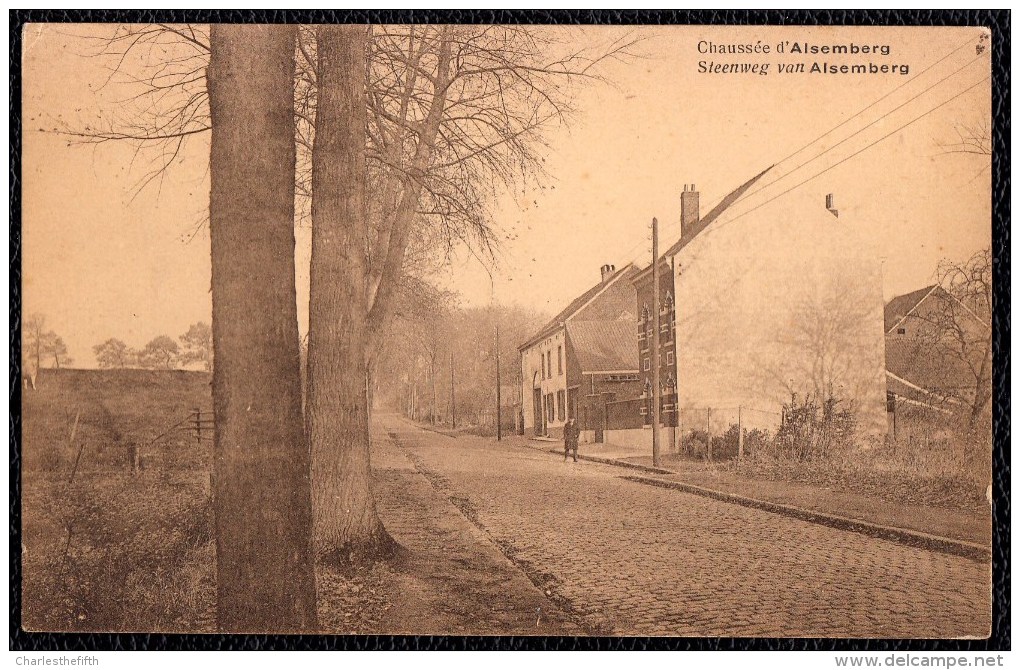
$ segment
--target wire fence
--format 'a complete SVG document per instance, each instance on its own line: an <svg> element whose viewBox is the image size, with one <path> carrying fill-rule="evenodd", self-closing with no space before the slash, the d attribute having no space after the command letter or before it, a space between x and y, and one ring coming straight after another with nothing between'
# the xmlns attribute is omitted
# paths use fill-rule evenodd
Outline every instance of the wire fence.
<svg viewBox="0 0 1020 670"><path fill-rule="evenodd" d="M783 423L783 411L743 405L678 406L676 394L664 394L660 401L660 426L667 431L660 435L668 452L712 459L747 455L765 445ZM653 420L652 400L649 396L623 400L604 402L602 410L587 412L581 419L581 429L607 433L606 441L642 442L647 437L635 437L631 431L650 428Z"/></svg>
<svg viewBox="0 0 1020 670"><path fill-rule="evenodd" d="M178 470L208 470L211 465L211 451L214 433L213 410L197 408L177 414L163 424L152 427L120 417L115 418L106 408L84 405L65 417L51 416L37 426L29 422L24 441L29 447L24 454L24 466L31 471L69 472L72 479L77 472L133 473L137 474L145 470L171 471Z"/></svg>
<svg viewBox="0 0 1020 670"><path fill-rule="evenodd" d="M712 459L734 458L740 456L749 456L762 447L777 430L783 421L783 412L748 406L731 406L683 407L679 409L676 427L676 437L672 444L677 453Z"/></svg>

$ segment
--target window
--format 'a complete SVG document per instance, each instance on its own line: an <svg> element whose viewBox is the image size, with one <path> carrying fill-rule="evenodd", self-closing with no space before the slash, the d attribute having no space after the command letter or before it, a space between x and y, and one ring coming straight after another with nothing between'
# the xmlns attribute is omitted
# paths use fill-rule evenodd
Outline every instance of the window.
<svg viewBox="0 0 1020 670"><path fill-rule="evenodd" d="M672 351L667 351L666 356L666 364L669 365L673 365L674 361L674 355Z"/></svg>
<svg viewBox="0 0 1020 670"><path fill-rule="evenodd" d="M906 333L906 329L902 327L898 328L897 329L897 334L902 335Z"/></svg>
<svg viewBox="0 0 1020 670"><path fill-rule="evenodd" d="M564 372L563 367L563 357L562 346L558 346L558 351L557 349L558 357L558 371L559 375L563 375Z"/></svg>
<svg viewBox="0 0 1020 670"><path fill-rule="evenodd" d="M649 358L645 358L643 362L643 367L644 371L649 371L650 369L650 360Z"/></svg>
<svg viewBox="0 0 1020 670"><path fill-rule="evenodd" d="M565 420L566 401L565 396L565 391L561 390L556 392L557 418L560 422Z"/></svg>
<svg viewBox="0 0 1020 670"><path fill-rule="evenodd" d="M545 357L543 353L541 356L541 379L545 379L546 377L545 364Z"/></svg>
<svg viewBox="0 0 1020 670"><path fill-rule="evenodd" d="M546 355L547 355L547 364L548 376L551 380L552 376L551 351L549 350Z"/></svg>
<svg viewBox="0 0 1020 670"><path fill-rule="evenodd" d="M547 422L550 423L554 422L555 418L555 398L554 394L548 394L546 397Z"/></svg>
<svg viewBox="0 0 1020 670"><path fill-rule="evenodd" d="M646 302L642 308L640 320L641 322L645 322L649 320L650 316L650 311Z"/></svg>

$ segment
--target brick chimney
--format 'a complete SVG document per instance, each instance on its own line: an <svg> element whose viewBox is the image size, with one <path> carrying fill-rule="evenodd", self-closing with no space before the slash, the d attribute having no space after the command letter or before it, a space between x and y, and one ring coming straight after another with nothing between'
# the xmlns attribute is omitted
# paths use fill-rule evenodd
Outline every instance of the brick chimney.
<svg viewBox="0 0 1020 670"><path fill-rule="evenodd" d="M833 216L838 218L838 211L835 207L834 202L834 194L830 193L826 195L825 202L826 209L830 212Z"/></svg>
<svg viewBox="0 0 1020 670"><path fill-rule="evenodd" d="M685 185L681 197L681 235L686 234L691 226L695 224L700 220L699 203L699 193L695 188L695 184Z"/></svg>
<svg viewBox="0 0 1020 670"><path fill-rule="evenodd" d="M607 281L612 275L615 271L615 265L611 264L606 264L600 267L601 273L601 279L603 283Z"/></svg>

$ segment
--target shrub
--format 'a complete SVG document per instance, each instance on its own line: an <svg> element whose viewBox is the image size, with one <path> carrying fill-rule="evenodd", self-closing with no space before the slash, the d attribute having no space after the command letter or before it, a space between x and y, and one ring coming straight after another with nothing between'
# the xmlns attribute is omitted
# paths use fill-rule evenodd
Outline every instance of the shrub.
<svg viewBox="0 0 1020 670"><path fill-rule="evenodd" d="M60 481L34 483L33 504L26 515L24 572L25 621L30 627L45 630L201 630L208 623L215 592L211 502L199 477L187 480L170 473L137 477L87 473L70 483Z"/></svg>
<svg viewBox="0 0 1020 670"><path fill-rule="evenodd" d="M734 458L738 455L739 445L739 430L738 425L734 423L722 434L712 438L712 459L725 459Z"/></svg>
<svg viewBox="0 0 1020 670"><path fill-rule="evenodd" d="M693 457L707 457L708 435L706 431L700 430L690 430L681 439L681 449L683 453Z"/></svg>
<svg viewBox="0 0 1020 670"><path fill-rule="evenodd" d="M745 432L744 441L744 451L746 456L754 456L768 449L772 439L769 431L755 428Z"/></svg>
<svg viewBox="0 0 1020 670"><path fill-rule="evenodd" d="M802 461L826 456L836 451L844 451L850 447L856 430L856 414L846 401L836 398L831 392L821 402L809 392L801 396L795 392L791 393L791 400L783 406L783 421L777 432L773 445L777 455Z"/></svg>

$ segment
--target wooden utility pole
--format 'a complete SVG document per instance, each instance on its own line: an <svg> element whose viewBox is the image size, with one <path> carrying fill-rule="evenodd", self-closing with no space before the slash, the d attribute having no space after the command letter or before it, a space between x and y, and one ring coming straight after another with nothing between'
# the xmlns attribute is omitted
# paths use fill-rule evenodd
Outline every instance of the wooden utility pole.
<svg viewBox="0 0 1020 670"><path fill-rule="evenodd" d="M451 416L451 427L455 429L456 427L456 415L455 392L454 361L454 355L451 350L450 357L450 369L451 387L450 394Z"/></svg>
<svg viewBox="0 0 1020 670"><path fill-rule="evenodd" d="M496 389L496 433L497 441L500 441L502 437L501 424L501 389L500 366L500 347L499 338L498 315L495 325L495 367Z"/></svg>
<svg viewBox="0 0 1020 670"><path fill-rule="evenodd" d="M738 419L737 423L738 431L738 461L742 461L743 457L743 443L742 412L742 407L738 406Z"/></svg>
<svg viewBox="0 0 1020 670"><path fill-rule="evenodd" d="M433 356L430 365L430 373L432 392L430 414L430 422L432 426L436 426L436 416L438 408L436 369L435 356Z"/></svg>
<svg viewBox="0 0 1020 670"><path fill-rule="evenodd" d="M707 411L707 420L706 424L707 440L708 444L707 446L708 460L713 461L712 438L711 413L711 407L709 407Z"/></svg>
<svg viewBox="0 0 1020 670"><path fill-rule="evenodd" d="M652 306L653 318L653 332L651 365L652 369L652 436L653 466L660 467L660 413L661 405L660 366L660 279L658 245L658 225L657 218L652 219L652 264L653 302Z"/></svg>

